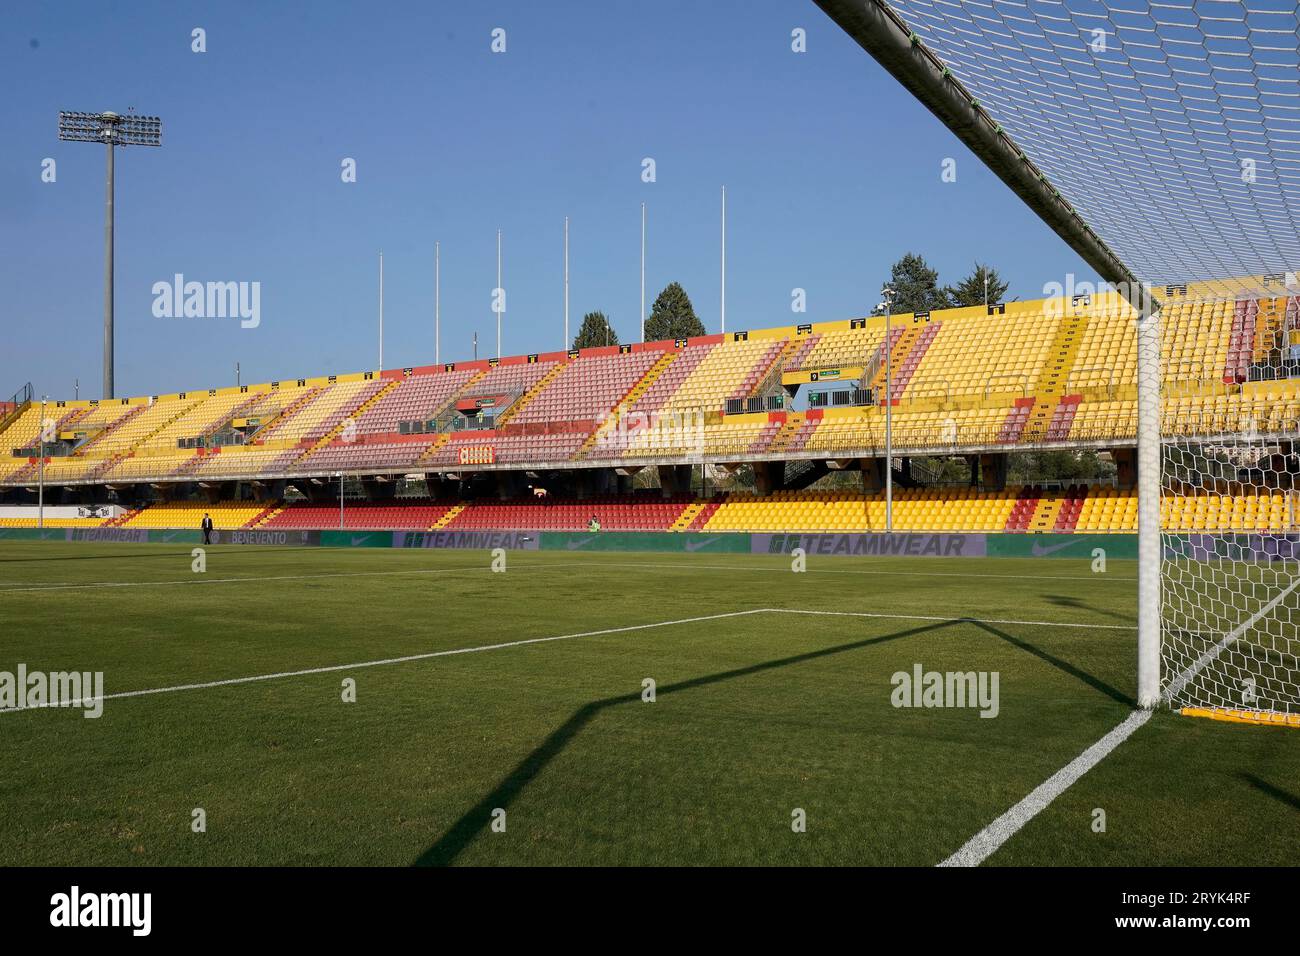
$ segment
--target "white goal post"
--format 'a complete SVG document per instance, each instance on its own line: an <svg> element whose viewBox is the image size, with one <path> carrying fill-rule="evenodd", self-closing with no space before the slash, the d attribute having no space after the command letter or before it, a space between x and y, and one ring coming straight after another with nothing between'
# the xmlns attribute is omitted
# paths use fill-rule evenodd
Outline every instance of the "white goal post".
<svg viewBox="0 0 1300 956"><path fill-rule="evenodd" d="M1138 599L1138 704L1145 709L1155 707L1161 700L1162 539L1161 534L1162 443L1161 438L1161 386L1159 312L1150 295L1141 289L1136 296L1130 288L1127 296L1136 309L1137 375Z"/></svg>

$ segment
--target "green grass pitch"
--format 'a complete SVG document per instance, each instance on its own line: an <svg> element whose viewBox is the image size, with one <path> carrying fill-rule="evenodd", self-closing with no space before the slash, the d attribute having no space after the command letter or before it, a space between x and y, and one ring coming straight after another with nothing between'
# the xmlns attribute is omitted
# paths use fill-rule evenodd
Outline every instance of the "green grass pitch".
<svg viewBox="0 0 1300 956"><path fill-rule="evenodd" d="M1135 565L1114 560L1104 575L1075 560L810 559L807 573L794 574L786 557L511 552L505 573L492 573L487 552L210 547L205 574L192 573L188 546L0 543L0 669L104 671L106 695L324 668L340 669L106 700L100 719L53 707L0 714L0 864L937 864L1126 717L1134 704ZM1300 731L1222 724L1161 712L993 853L986 864L1300 864ZM998 672L1001 709L993 720L972 709L904 709L891 705L891 675L920 663L925 670ZM559 636L564 638L364 667L359 663ZM760 613L686 621L760 608L852 612L866 616ZM194 809L205 811L207 832L192 832ZM356 702L343 701L343 680L356 680ZM791 828L795 808L806 812L806 833ZM655 702L641 699L646 677L656 681ZM495 809L505 810L504 833L491 828ZM1105 811L1105 832L1094 832L1095 809Z"/></svg>

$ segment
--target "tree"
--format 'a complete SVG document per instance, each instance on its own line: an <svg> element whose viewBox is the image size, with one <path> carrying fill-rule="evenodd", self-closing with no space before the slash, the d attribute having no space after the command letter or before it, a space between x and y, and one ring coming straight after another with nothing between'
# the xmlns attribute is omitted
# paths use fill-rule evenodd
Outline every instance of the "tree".
<svg viewBox="0 0 1300 956"><path fill-rule="evenodd" d="M1083 481L1091 479L1112 477L1117 473L1113 461L1102 459L1095 450L1070 451L1064 450L1015 453L1008 455L1008 481L1015 484L1051 481Z"/></svg>
<svg viewBox="0 0 1300 956"><path fill-rule="evenodd" d="M691 301L682 286L676 282L671 282L656 298L645 326L645 341L657 341L706 335L706 330L695 314Z"/></svg>
<svg viewBox="0 0 1300 956"><path fill-rule="evenodd" d="M619 344L618 337L603 312L597 311L585 314L579 331L573 342L573 349L588 348Z"/></svg>
<svg viewBox="0 0 1300 956"><path fill-rule="evenodd" d="M941 309L949 306L947 290L939 287L937 271L931 268L921 256L908 252L892 266L889 283L895 294L892 306L893 313L900 314Z"/></svg>
<svg viewBox="0 0 1300 956"><path fill-rule="evenodd" d="M946 292L953 305L958 307L983 305L986 301L990 304L999 303L1009 287L1009 283L1002 280L997 270L977 261L972 272L954 287L947 287ZM984 290L987 279L987 298Z"/></svg>

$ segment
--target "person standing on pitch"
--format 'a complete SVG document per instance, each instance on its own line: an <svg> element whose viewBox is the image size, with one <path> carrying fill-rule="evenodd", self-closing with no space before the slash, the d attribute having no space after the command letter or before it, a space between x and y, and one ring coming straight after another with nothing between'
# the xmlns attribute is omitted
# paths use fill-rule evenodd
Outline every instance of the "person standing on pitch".
<svg viewBox="0 0 1300 956"><path fill-rule="evenodd" d="M213 522L208 513L205 513L201 522L201 526L203 538L203 543L206 545L210 544L210 539L213 528Z"/></svg>

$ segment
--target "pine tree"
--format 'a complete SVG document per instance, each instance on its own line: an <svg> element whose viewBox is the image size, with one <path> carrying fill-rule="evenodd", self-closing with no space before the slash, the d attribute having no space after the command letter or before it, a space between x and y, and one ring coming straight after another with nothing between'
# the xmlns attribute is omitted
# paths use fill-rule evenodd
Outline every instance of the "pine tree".
<svg viewBox="0 0 1300 956"><path fill-rule="evenodd" d="M977 261L972 272L954 287L948 287L947 294L954 306L973 306L1000 302L1010 285L1002 280L997 270ZM985 290L985 280L987 280L987 300Z"/></svg>
<svg viewBox="0 0 1300 956"><path fill-rule="evenodd" d="M931 268L921 256L908 252L891 267L890 285L895 293L891 310L898 314L933 310L949 307L948 291L939 287L937 271Z"/></svg>
<svg viewBox="0 0 1300 956"><path fill-rule="evenodd" d="M679 283L671 282L656 298L645 326L645 341L658 341L706 335L706 330L696 315L688 295Z"/></svg>
<svg viewBox="0 0 1300 956"><path fill-rule="evenodd" d="M593 311L585 314L579 331L573 342L573 349L588 348L619 344L618 337L604 313L599 311Z"/></svg>

